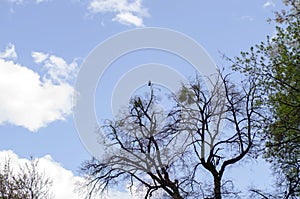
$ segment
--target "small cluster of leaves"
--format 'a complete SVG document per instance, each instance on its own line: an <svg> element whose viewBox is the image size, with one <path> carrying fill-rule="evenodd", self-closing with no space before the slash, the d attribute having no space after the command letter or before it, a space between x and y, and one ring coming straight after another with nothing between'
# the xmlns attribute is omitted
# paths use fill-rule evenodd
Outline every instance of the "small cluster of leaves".
<svg viewBox="0 0 300 199"><path fill-rule="evenodd" d="M273 19L269 18L268 21L268 22L275 21L276 23L283 24L287 24L292 21L296 19L297 20L299 20L300 18L300 1L298 0L283 0L284 5L289 7L291 9L287 10L283 9L280 11L275 12L275 18Z"/></svg>

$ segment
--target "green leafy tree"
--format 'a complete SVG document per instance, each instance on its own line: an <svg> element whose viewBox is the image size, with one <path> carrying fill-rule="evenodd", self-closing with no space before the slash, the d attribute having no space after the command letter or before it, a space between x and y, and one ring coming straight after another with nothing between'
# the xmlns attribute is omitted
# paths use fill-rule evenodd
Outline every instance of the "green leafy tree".
<svg viewBox="0 0 300 199"><path fill-rule="evenodd" d="M283 10L275 13L275 21L279 24L276 28L276 35L272 37L267 37L267 42L263 42L251 48L249 52L242 52L241 56L232 61L234 68L249 76L253 76L257 77L257 83L259 88L263 94L259 102L264 106L266 123L265 124L265 140L266 148L264 156L269 161L273 163L274 172L278 175L278 187L281 188L279 192L275 198L296 198L300 196L300 16L300 0L285 0L283 3L291 8L287 11Z"/></svg>

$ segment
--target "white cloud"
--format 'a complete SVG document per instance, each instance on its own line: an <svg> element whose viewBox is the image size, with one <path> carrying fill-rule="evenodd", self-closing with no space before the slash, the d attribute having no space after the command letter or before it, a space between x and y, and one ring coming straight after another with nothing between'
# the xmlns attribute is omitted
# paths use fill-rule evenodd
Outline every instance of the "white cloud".
<svg viewBox="0 0 300 199"><path fill-rule="evenodd" d="M15 50L15 46L13 44L9 43L6 47L4 52L0 52L0 58L7 59L13 59L17 58L17 54Z"/></svg>
<svg viewBox="0 0 300 199"><path fill-rule="evenodd" d="M144 26L143 21L143 17L145 17L149 16L147 9L143 8L142 4L142 0L131 0L133 1L127 0L92 0L89 4L88 9L93 13L104 13L108 12L115 13L116 16L113 19L113 21L117 21L123 24L129 25L133 25L139 27Z"/></svg>
<svg viewBox="0 0 300 199"><path fill-rule="evenodd" d="M39 52L32 52L32 56L34 60L35 63L39 64L43 64L43 66L47 71L47 73L44 78L49 79L54 83L63 83L68 81L74 79L77 73L78 65L75 59L71 64L69 64L62 58L54 55L50 55L45 53Z"/></svg>
<svg viewBox="0 0 300 199"><path fill-rule="evenodd" d="M7 122L15 125L24 127L32 131L36 131L40 128L46 126L47 124L57 120L62 120L71 113L72 105L71 98L72 100L73 89L69 84L63 83L59 85L55 85L50 81L46 81L42 82L39 75L26 67L22 66L11 61L6 61L0 58L0 113L1 111L0 120L0 124Z"/></svg>
<svg viewBox="0 0 300 199"><path fill-rule="evenodd" d="M48 57L46 54L38 53L34 53L34 58L37 63L42 63L47 73L42 77L37 73L26 67L11 61L0 58L0 123L1 124L9 123L15 125L24 127L31 131L37 131L39 128L47 126L48 124L57 120L64 120L71 112L73 107L72 100L74 89L67 81L72 79L75 75L77 68L77 64L74 60L71 64L67 64L62 58L52 55Z"/></svg>
<svg viewBox="0 0 300 199"><path fill-rule="evenodd" d="M41 63L46 60L49 56L49 54L47 54L39 52L32 52L32 56L34 60L34 62L38 64Z"/></svg>
<svg viewBox="0 0 300 199"><path fill-rule="evenodd" d="M277 6L276 5L272 0L265 2L263 5L264 8L272 6L273 7Z"/></svg>
<svg viewBox="0 0 300 199"><path fill-rule="evenodd" d="M145 26L143 24L143 20L140 18L136 16L135 17L132 13L126 12L128 13L121 13L117 14L115 18L114 17L113 21L118 21L120 23L127 25L131 25L131 24L137 27L141 27Z"/></svg>
<svg viewBox="0 0 300 199"><path fill-rule="evenodd" d="M53 82L61 83L72 79L76 77L77 71L78 66L75 60L73 62L69 64L63 59L59 57L52 55L51 55L48 60L45 61L45 63L44 67L47 69L49 76L50 80L51 78Z"/></svg>
<svg viewBox="0 0 300 199"><path fill-rule="evenodd" d="M64 199L69 198L76 199L80 199L84 198L82 194L81 196L78 191L78 183L82 183L86 180L82 177L74 175L71 171L64 168L58 163L54 161L50 155L45 156L40 158L37 158L38 162L38 169L43 172L45 172L46 176L53 180L53 185L50 191L53 193L55 199ZM13 151L7 150L9 151L0 151L0 165L4 162L9 158L13 170L17 171L20 166L30 163L28 159L20 158ZM120 199L118 198L127 199L133 199L128 192L121 192L117 190L114 190L108 195L111 196L107 199ZM94 198L99 198L98 196Z"/></svg>

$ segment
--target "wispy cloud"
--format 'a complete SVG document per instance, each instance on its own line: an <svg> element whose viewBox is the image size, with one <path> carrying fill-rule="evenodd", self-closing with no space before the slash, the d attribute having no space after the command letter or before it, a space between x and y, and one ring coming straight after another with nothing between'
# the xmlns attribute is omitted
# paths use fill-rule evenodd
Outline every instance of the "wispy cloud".
<svg viewBox="0 0 300 199"><path fill-rule="evenodd" d="M51 1L49 0L2 0L2 1L10 3L10 12L12 13L16 12L14 10L14 6L21 5L28 3L35 2L33 3L39 4L41 3Z"/></svg>
<svg viewBox="0 0 300 199"><path fill-rule="evenodd" d="M241 16L240 19L243 20L250 21L254 21L254 18L250 16Z"/></svg>
<svg viewBox="0 0 300 199"><path fill-rule="evenodd" d="M39 4L40 3L49 1L51 0L6 0L10 3L15 4L21 4L25 2L35 1L35 3Z"/></svg>
<svg viewBox="0 0 300 199"><path fill-rule="evenodd" d="M13 44L9 43L6 47L4 52L0 52L0 58L5 59L13 59L17 58L17 54L15 50L15 46Z"/></svg>
<svg viewBox="0 0 300 199"><path fill-rule="evenodd" d="M34 62L38 64L42 64L42 65L47 72L43 79L50 80L54 83L58 84L67 82L68 81L74 79L78 71L78 65L75 59L74 61L69 64L62 58L54 55L50 55L45 53L39 52L32 52L32 56L34 60Z"/></svg>
<svg viewBox="0 0 300 199"><path fill-rule="evenodd" d="M8 0L9 3L17 4L21 4L25 1L23 0Z"/></svg>
<svg viewBox="0 0 300 199"><path fill-rule="evenodd" d="M264 9L265 8L270 7L274 7L277 5L271 0L268 1L263 4Z"/></svg>
<svg viewBox="0 0 300 199"><path fill-rule="evenodd" d="M36 0L37 5L38 4L49 1L50 0Z"/></svg>
<svg viewBox="0 0 300 199"><path fill-rule="evenodd" d="M137 27L141 27L144 26L142 18L136 16L129 12L125 13L121 13L117 14L115 18L113 18L113 21L116 21L123 24L127 25L131 25L131 24Z"/></svg>
<svg viewBox="0 0 300 199"><path fill-rule="evenodd" d="M8 123L26 128L31 131L37 131L39 128L47 126L48 124L57 120L63 120L72 112L72 97L75 89L67 82L76 74L74 74L77 68L76 60L69 64L61 58L53 55L46 58L39 57L37 57L35 52L35 61L41 63L46 71L45 75L41 76L37 73L29 68L20 64L16 63L12 60L0 58L0 124ZM11 50L7 50L2 54L6 58L13 58L15 57L14 53L6 53Z"/></svg>
<svg viewBox="0 0 300 199"><path fill-rule="evenodd" d="M40 52L32 52L32 56L34 60L35 63L39 64L45 61L49 56L49 54L47 54Z"/></svg>
<svg viewBox="0 0 300 199"><path fill-rule="evenodd" d="M147 9L142 6L142 0L132 0L134 1L126 0L92 0L89 4L88 8L91 13L106 13L110 12L115 14L115 17L111 20L124 24L129 25L133 25L139 27L140 27L144 26L143 19L144 17L148 17L149 15Z"/></svg>

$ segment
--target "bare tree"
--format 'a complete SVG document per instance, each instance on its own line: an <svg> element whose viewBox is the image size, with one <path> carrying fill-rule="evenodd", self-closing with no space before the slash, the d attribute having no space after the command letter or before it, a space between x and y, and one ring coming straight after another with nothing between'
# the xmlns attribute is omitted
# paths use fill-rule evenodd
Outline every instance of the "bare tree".
<svg viewBox="0 0 300 199"><path fill-rule="evenodd" d="M193 148L195 157L198 161L194 168L194 175L196 175L199 167L201 167L208 171L213 176L213 190L211 196L206 196L216 199L221 199L223 195L231 198L237 194L230 189L225 188L228 181L221 182L225 171L228 166L235 164L250 154L258 140L257 135L262 126L261 123L263 118L260 112L259 94L257 90L255 79L247 79L239 84L230 80L228 75L221 74L217 77L211 77L206 80L211 86L210 91L204 81L198 78L189 85L184 86L181 91L181 95L178 103L181 107L182 118L181 122L184 130L188 130L188 133L192 136L193 140L190 145Z"/></svg>
<svg viewBox="0 0 300 199"><path fill-rule="evenodd" d="M90 194L90 198L93 191L97 190L102 192L112 185L118 183L120 179L129 181L131 190L135 187L139 187L141 191L145 191L144 198L150 198L155 192L160 198L168 196L177 199L185 198L193 193L188 191L184 188L188 185L189 175L186 175L189 169L184 150L175 150L171 151L172 147L170 147L177 139L178 133L176 128L179 118L179 111L171 111L167 116L163 111L156 107L157 103L157 98L154 94L154 89L150 84L151 90L150 96L145 98L137 97L131 101L129 113L124 113L117 121L108 121L104 128L105 135L102 138L102 144L107 147L101 161L95 159L86 162L83 166L83 170L94 178L90 183L92 187Z"/></svg>
<svg viewBox="0 0 300 199"><path fill-rule="evenodd" d="M114 121L108 121L104 128L104 134L99 135L100 144L106 146L102 160L93 159L85 163L81 169L91 178L89 184L91 188L89 198L96 191L103 192L114 185L123 182L130 182L130 189L141 187L145 199L156 195L160 198L172 198L176 199L187 198L210 198L221 199L223 195L233 196L237 194L232 189L230 181L223 181L223 176L227 167L238 162L247 156L255 146L256 136L260 128L260 119L259 106L255 83L255 79L248 79L246 84L237 86L229 80L229 75L224 76L220 73L213 77L209 77L206 82L198 76L195 81L187 85L183 85L180 92L169 99L173 107L169 110L162 110L157 107L158 101L153 89L153 84L150 85L151 93L149 97L136 97L131 101L129 111L122 114ZM200 167L204 168L212 175L214 184L209 194L203 188Z"/></svg>
<svg viewBox="0 0 300 199"><path fill-rule="evenodd" d="M31 159L29 164L27 163L19 167L18 172L14 171L11 165L10 158L4 162L4 164L0 170L0 198L3 199L48 199L52 198L52 194L50 192L50 188L52 185L52 181L50 178L46 177L45 173L38 171L38 161Z"/></svg>

